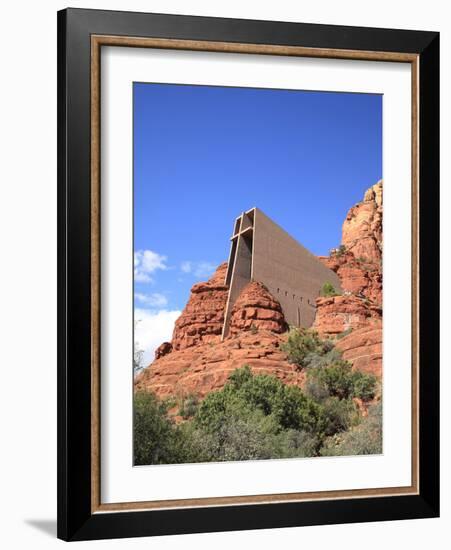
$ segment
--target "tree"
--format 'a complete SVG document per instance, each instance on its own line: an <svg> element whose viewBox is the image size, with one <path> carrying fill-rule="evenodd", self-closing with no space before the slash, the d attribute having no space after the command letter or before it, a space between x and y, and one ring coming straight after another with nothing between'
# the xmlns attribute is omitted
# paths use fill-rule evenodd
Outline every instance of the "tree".
<svg viewBox="0 0 451 550"><path fill-rule="evenodd" d="M342 360L338 360L327 366L323 366L316 369L309 369L307 375L307 387L312 396L324 393L342 399L347 399L357 397L365 401L373 399L375 395L377 380L375 376L352 370L352 365L346 361Z"/></svg>
<svg viewBox="0 0 451 550"><path fill-rule="evenodd" d="M142 362L143 360L144 350L139 347L139 344L135 337L134 344L133 366L133 370L135 375L139 373L143 368ZM136 329L139 322L139 320L136 320L134 324L135 333L136 335Z"/></svg>
<svg viewBox="0 0 451 550"><path fill-rule="evenodd" d="M321 420L321 411L317 404L305 395L299 387L286 385L274 376L266 375L253 375L248 365L236 370L230 375L229 380L223 389L209 394L200 405L195 417L195 421L209 431L214 432L222 426L231 417L244 417L255 411L259 411L265 416L272 416L276 423L278 432L282 429L303 429L307 431L315 431Z"/></svg>
<svg viewBox="0 0 451 550"><path fill-rule="evenodd" d="M165 403L159 401L155 395L149 392L140 392L135 394L134 401L134 460L136 465L165 463L172 460L170 450L172 439L172 427L171 423L167 417L167 407Z"/></svg>
<svg viewBox="0 0 451 550"><path fill-rule="evenodd" d="M325 444L321 450L321 456L345 456L378 454L382 454L382 403L377 403L369 408L368 414L359 425L346 432L339 434L327 439Z"/></svg>

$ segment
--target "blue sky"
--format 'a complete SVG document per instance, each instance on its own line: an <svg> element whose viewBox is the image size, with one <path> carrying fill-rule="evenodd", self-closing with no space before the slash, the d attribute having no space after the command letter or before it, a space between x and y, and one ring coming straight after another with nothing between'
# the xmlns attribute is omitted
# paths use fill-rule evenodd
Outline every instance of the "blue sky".
<svg viewBox="0 0 451 550"><path fill-rule="evenodd" d="M134 237L135 259L135 307L142 310L179 312L184 306L195 281L205 280L219 263L227 259L233 221L242 211L257 206L315 254L327 254L330 248L340 244L342 222L350 207L363 198L364 191L382 177L382 96L378 95L139 83L134 83Z"/></svg>

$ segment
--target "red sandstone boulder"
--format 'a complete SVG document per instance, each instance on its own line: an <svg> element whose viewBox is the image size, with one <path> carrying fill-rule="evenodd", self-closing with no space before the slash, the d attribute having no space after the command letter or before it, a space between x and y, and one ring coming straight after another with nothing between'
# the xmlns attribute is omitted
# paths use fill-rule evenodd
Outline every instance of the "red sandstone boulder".
<svg viewBox="0 0 451 550"><path fill-rule="evenodd" d="M172 344L169 342L163 342L155 351L155 356L154 354L155 360L156 360L172 352Z"/></svg>
<svg viewBox="0 0 451 550"><path fill-rule="evenodd" d="M241 292L235 303L231 313L229 332L229 336L233 336L239 334L243 331L252 330L252 331L265 330L281 334L289 328L286 322L279 302L275 300L263 284L256 282L249 282Z"/></svg>
<svg viewBox="0 0 451 550"><path fill-rule="evenodd" d="M354 330L362 328L381 320L382 316L382 312L381 308L365 299L360 298L353 295L339 295L341 296L323 297L317 299L316 304L317 309L315 320L313 327L321 336L334 336L350 329Z"/></svg>
<svg viewBox="0 0 451 550"><path fill-rule="evenodd" d="M380 261L374 262L358 259L350 252L346 252L338 255L332 253L330 257L319 257L327 267L336 272L340 279L342 288L346 292L359 296L367 298L377 304L382 305L382 278L381 265Z"/></svg>
<svg viewBox="0 0 451 550"><path fill-rule="evenodd" d="M198 345L204 342L218 341L222 332L225 306L227 301L228 289L224 282L227 268L227 261L218 267L215 273L208 281L195 284L192 288L189 300L181 315L176 321L172 341L172 346L175 351Z"/></svg>
<svg viewBox="0 0 451 550"><path fill-rule="evenodd" d="M344 337L337 342L336 347L343 352L343 358L352 363L353 368L380 377L382 376L382 323L379 321L353 331L348 335Z"/></svg>

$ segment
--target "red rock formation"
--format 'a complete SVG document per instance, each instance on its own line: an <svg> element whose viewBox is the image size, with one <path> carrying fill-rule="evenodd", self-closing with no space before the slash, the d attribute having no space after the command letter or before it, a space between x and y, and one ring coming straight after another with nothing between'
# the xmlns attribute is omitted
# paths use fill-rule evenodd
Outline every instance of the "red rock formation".
<svg viewBox="0 0 451 550"><path fill-rule="evenodd" d="M382 200L382 181L380 181L365 192L363 201L351 208L348 213L342 228L342 245L357 258L361 258L374 263L380 263L382 255L382 213L383 209Z"/></svg>
<svg viewBox="0 0 451 550"><path fill-rule="evenodd" d="M155 351L154 355L155 359L156 360L172 352L172 343L168 342L163 342Z"/></svg>
<svg viewBox="0 0 451 550"><path fill-rule="evenodd" d="M266 330L277 333L284 333L288 328L279 302L275 300L263 284L256 282L249 282L241 292L233 307L230 320L229 336L233 336L247 330Z"/></svg>
<svg viewBox="0 0 451 550"><path fill-rule="evenodd" d="M284 382L288 384L302 385L306 374L301 372L293 365L288 362L286 354L280 350L280 344L285 340L285 336L265 330L244 331L237 335L218 342L201 343L196 346L175 351L153 362L148 368L143 370L135 379L135 390L151 390L161 397L176 396L185 396L191 394L195 394L202 398L210 392L221 388L226 382L229 375L236 369L245 365L249 365L254 373L275 375Z"/></svg>
<svg viewBox="0 0 451 550"><path fill-rule="evenodd" d="M328 257L320 258L327 266L338 274L345 295L329 298L318 298L317 303L317 311L314 326L322 335L337 335L345 330L352 329L351 333L338 341L337 347L343 351L343 357L351 362L354 368L380 376L382 372L382 217L383 210L382 199L382 180L367 190L362 201L349 210L342 229L342 246Z"/></svg>
<svg viewBox="0 0 451 550"><path fill-rule="evenodd" d="M223 326L224 318L224 313L227 297L228 287L224 283L227 267L227 262L220 264L213 276L206 282L200 282L192 287L189 300L181 315L176 321L172 341L173 350L179 350L198 345L204 342L219 341Z"/></svg>
<svg viewBox="0 0 451 550"><path fill-rule="evenodd" d="M350 252L345 252L341 254L333 254L329 257L319 257L330 269L336 272L340 279L343 291L359 296L364 297L377 304L382 305L382 277L380 261L375 263L361 259L356 259L354 255Z"/></svg>
<svg viewBox="0 0 451 550"><path fill-rule="evenodd" d="M382 323L377 321L369 325L353 331L348 335L339 340L336 345L343 353L343 358L347 360L353 364L353 368L378 376L382 376Z"/></svg>
<svg viewBox="0 0 451 550"><path fill-rule="evenodd" d="M193 393L201 397L225 384L230 373L243 365L249 365L254 372L273 374L288 384L301 384L305 376L296 367L288 362L286 354L280 350L279 345L285 339L280 335L288 328L280 305L261 283L251 282L243 289L232 310L229 334L224 341L220 341L220 331L216 329L216 325L222 319L225 302L221 296L225 285L221 285L223 266L220 267L214 277L207 283L201 283L193 288L190 301L178 321L171 350L169 343L163 344L157 349L154 362L135 379L135 390L150 390L162 397L173 395L186 395ZM222 302L222 312L214 317L214 332L206 328L208 324L200 315L206 315L205 310L217 312ZM202 314L198 311L192 311L202 304ZM190 331L193 326L196 331L192 335Z"/></svg>
<svg viewBox="0 0 451 550"><path fill-rule="evenodd" d="M342 228L342 245L339 249L332 251L329 257L319 257L323 262L339 276L344 291L366 298L377 304L382 305L382 271L381 267L382 257L382 180L366 191L363 201L357 204L349 210Z"/></svg>
<svg viewBox="0 0 451 550"><path fill-rule="evenodd" d="M350 329L355 330L372 324L381 320L382 312L379 306L373 304L368 301L352 295L342 295L338 296L318 298L316 303L317 307L317 312L313 328L318 331L321 336L334 336Z"/></svg>

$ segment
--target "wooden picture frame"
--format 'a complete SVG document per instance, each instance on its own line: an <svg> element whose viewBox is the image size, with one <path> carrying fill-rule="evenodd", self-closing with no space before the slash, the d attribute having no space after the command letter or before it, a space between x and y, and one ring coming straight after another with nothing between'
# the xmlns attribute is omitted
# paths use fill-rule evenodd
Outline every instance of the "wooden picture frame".
<svg viewBox="0 0 451 550"><path fill-rule="evenodd" d="M58 406L58 537L67 540L78 540L296 526L322 524L434 517L439 514L439 225L438 212L439 190L439 34L434 32L365 28L75 9L58 12ZM100 344L100 51L103 46L154 48L267 55L401 62L412 64L412 303L412 375L412 482L410 487L216 498L132 503L102 504L100 498Z"/></svg>

